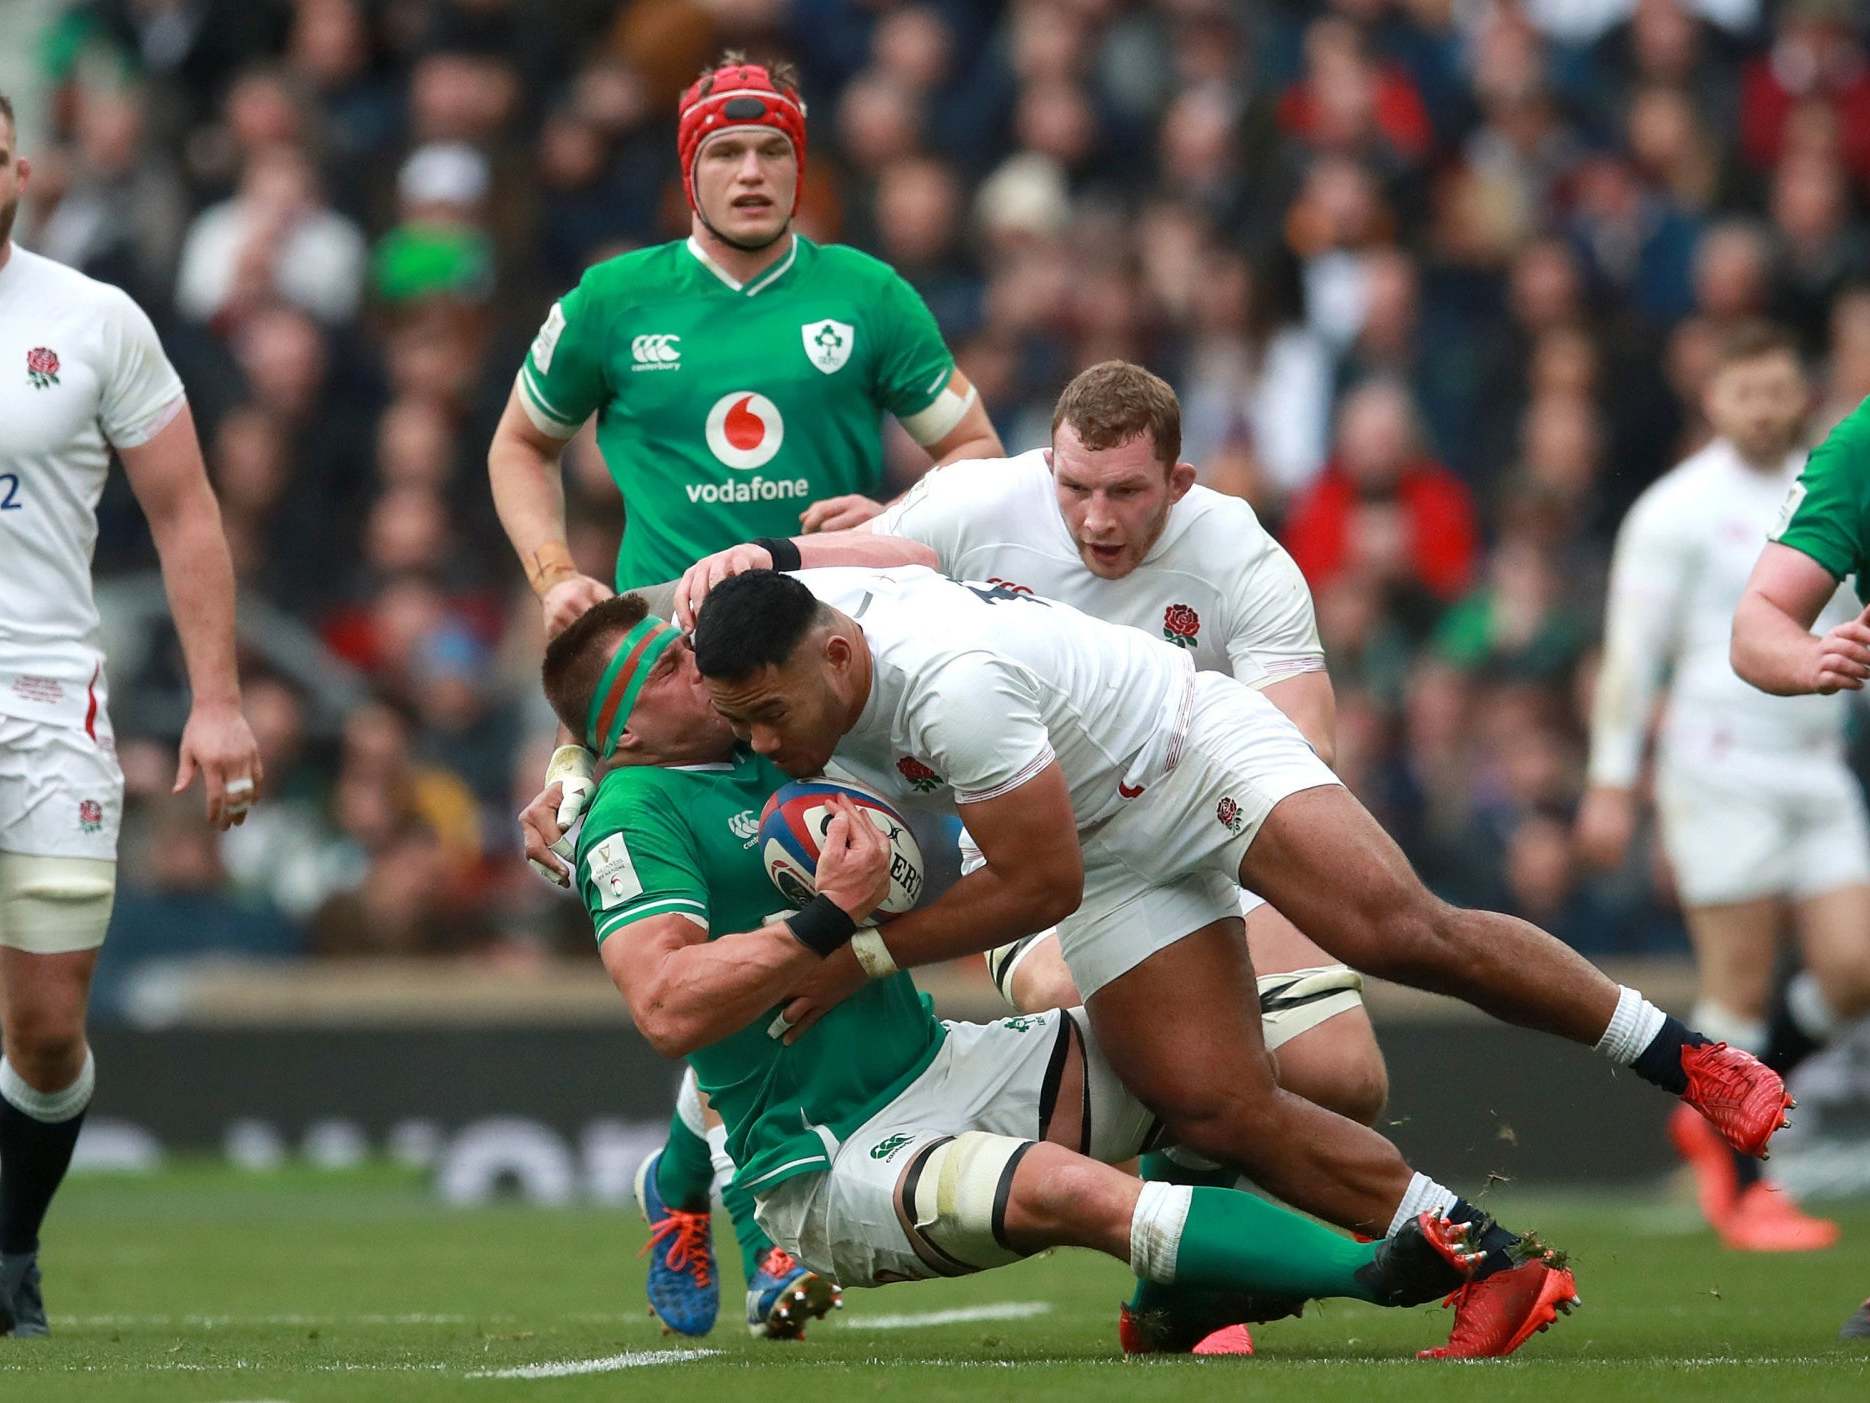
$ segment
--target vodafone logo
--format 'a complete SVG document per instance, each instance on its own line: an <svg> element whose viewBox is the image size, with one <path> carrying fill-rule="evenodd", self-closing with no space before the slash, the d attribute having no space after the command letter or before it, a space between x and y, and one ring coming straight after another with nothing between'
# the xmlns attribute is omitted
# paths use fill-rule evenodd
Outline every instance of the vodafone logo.
<svg viewBox="0 0 1870 1403"><path fill-rule="evenodd" d="M782 443L784 431L783 419L773 401L755 392L737 391L720 398L713 406L706 419L705 434L709 448L720 461L734 469L749 470L763 466L775 456Z"/></svg>

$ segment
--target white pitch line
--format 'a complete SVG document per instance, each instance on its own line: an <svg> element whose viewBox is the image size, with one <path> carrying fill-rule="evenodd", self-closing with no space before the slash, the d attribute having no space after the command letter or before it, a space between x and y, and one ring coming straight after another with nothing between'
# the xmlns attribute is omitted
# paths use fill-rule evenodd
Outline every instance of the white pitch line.
<svg viewBox="0 0 1870 1403"><path fill-rule="evenodd" d="M1049 1313L1053 1308L1051 1303L1042 1301L1012 1301L979 1306L910 1313L846 1316L837 1322L837 1331L908 1329L977 1322L1026 1319Z"/></svg>
<svg viewBox="0 0 1870 1403"><path fill-rule="evenodd" d="M113 1313L64 1317L71 1325L98 1327L175 1327L216 1328L232 1326L253 1326L434 1325L454 1326L478 1323L512 1322L517 1316L492 1314L479 1316L423 1313L332 1315L290 1313L244 1315L224 1314L134 1314Z"/></svg>
<svg viewBox="0 0 1870 1403"><path fill-rule="evenodd" d="M721 1351L709 1349L692 1350L632 1351L595 1359L554 1361L537 1364L471 1372L463 1377L470 1379L539 1380L614 1372L626 1369L686 1363L717 1356Z"/></svg>

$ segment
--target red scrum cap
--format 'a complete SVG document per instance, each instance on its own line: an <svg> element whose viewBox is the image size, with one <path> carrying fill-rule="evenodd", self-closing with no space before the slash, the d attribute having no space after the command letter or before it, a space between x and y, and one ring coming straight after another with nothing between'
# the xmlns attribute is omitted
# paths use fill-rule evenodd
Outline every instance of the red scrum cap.
<svg viewBox="0 0 1870 1403"><path fill-rule="evenodd" d="M705 74L684 92L679 103L678 148L685 194L691 209L698 209L694 185L694 165L704 140L725 131L750 128L771 128L790 140L801 187L806 146L805 107L795 90L777 85L766 67L753 63L726 64ZM795 188L794 213L799 201Z"/></svg>

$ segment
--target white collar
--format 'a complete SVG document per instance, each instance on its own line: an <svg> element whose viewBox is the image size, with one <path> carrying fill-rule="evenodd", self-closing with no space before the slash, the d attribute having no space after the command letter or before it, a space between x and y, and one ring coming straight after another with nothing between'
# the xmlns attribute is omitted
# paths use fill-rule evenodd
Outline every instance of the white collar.
<svg viewBox="0 0 1870 1403"><path fill-rule="evenodd" d="M756 295L774 282L790 268L796 259L799 245L799 237L795 234L790 235L791 243L786 255L750 281L744 283L734 277L709 255L696 237L691 234L686 241L686 246L693 257L711 272L730 289L750 297Z"/></svg>

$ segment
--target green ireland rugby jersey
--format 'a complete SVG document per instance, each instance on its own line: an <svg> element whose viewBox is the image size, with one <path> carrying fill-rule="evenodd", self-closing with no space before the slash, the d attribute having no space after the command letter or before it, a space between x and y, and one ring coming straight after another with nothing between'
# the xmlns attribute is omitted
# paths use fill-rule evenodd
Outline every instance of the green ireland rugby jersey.
<svg viewBox="0 0 1870 1403"><path fill-rule="evenodd" d="M704 926L711 937L758 929L783 902L767 877L757 847L758 812L786 775L742 746L729 762L685 767L626 766L613 769L601 780L578 842L578 881L599 941L629 939L631 925L657 915L680 914ZM800 1173L827 1170L834 1146L900 1093L929 1066L946 1032L905 972L871 983L836 1007L789 1048L768 1033L778 1005L727 1039L694 1052L688 1060L729 1130L728 1144L743 1188L758 1191Z"/></svg>
<svg viewBox="0 0 1870 1403"><path fill-rule="evenodd" d="M595 412L598 444L625 501L627 519L615 576L619 590L678 577L697 558L752 538L796 535L800 513L814 500L847 493L876 494L882 481L881 413L907 418L931 406L953 373L953 361L932 316L915 291L884 263L845 246L820 246L795 235L791 252L749 284L733 282L691 238L625 254L588 268L577 287L554 304L518 377L521 402L540 431L565 439Z"/></svg>
<svg viewBox="0 0 1870 1403"><path fill-rule="evenodd" d="M1772 539L1808 555L1840 581L1854 575L1857 594L1861 602L1870 603L1870 501L1870 401L1868 397L1812 451L1798 480L1789 493Z"/></svg>

